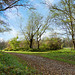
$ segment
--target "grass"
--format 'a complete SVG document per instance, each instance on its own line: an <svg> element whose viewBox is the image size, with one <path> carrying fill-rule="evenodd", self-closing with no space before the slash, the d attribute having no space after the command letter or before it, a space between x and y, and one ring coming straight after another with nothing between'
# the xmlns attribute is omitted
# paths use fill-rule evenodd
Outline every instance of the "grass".
<svg viewBox="0 0 75 75"><path fill-rule="evenodd" d="M66 48L59 50L54 50L53 52L53 50L45 52L34 52L20 51L8 51L11 52L20 53L34 55L38 55L52 59L64 62L71 64L74 64L75 66L75 51L68 48Z"/></svg>
<svg viewBox="0 0 75 75"><path fill-rule="evenodd" d="M26 65L28 64L24 63L24 61L19 58L18 58L15 56L2 52L0 52L0 75L39 75L39 73L39 72L32 68L28 66ZM41 75L41 72L40 74Z"/></svg>

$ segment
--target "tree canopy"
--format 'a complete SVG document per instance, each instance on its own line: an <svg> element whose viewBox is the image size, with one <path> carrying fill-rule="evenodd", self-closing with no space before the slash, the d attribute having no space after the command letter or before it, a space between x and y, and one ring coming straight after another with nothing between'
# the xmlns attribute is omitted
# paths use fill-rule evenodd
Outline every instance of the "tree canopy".
<svg viewBox="0 0 75 75"><path fill-rule="evenodd" d="M52 8L50 8L50 10L52 13L52 18L54 18L54 20L58 25L59 23L59 28L61 25L61 28L65 30L67 35L71 35L74 47L75 50L75 7L74 0L60 0L59 4L57 6L57 4L52 6Z"/></svg>

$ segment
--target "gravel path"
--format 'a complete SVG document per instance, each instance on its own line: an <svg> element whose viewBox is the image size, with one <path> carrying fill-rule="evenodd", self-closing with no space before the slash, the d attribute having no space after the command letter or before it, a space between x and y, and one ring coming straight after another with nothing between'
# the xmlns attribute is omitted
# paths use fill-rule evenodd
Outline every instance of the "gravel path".
<svg viewBox="0 0 75 75"><path fill-rule="evenodd" d="M28 62L27 63L27 64L37 69L41 72L44 74L42 75L75 75L75 65L73 65L62 62L50 59L39 56L31 55L23 54L13 53L9 53L16 56L17 56L22 59Z"/></svg>

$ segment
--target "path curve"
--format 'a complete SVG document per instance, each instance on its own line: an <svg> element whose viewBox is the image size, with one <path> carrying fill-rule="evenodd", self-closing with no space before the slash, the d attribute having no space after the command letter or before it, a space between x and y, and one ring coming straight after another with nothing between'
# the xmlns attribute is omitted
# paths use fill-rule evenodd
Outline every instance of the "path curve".
<svg viewBox="0 0 75 75"><path fill-rule="evenodd" d="M41 73L42 71L43 75L75 75L75 65L73 65L62 62L50 59L39 56L33 55L22 54L16 53L9 53L16 56L17 56L22 59L28 62L27 63L27 64L35 68L36 69L38 69Z"/></svg>

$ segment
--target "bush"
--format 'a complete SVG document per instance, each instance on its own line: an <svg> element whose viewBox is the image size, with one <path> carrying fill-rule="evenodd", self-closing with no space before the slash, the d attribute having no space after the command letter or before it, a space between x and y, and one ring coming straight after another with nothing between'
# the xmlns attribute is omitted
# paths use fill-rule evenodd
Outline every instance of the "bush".
<svg viewBox="0 0 75 75"><path fill-rule="evenodd" d="M48 50L49 49L47 44L42 44L42 46L40 46L40 49L44 50Z"/></svg>
<svg viewBox="0 0 75 75"><path fill-rule="evenodd" d="M50 41L49 46L50 50L55 50L63 48L62 47L62 40L59 38L51 38Z"/></svg>
<svg viewBox="0 0 75 75"><path fill-rule="evenodd" d="M13 49L9 48L5 48L4 51L13 51Z"/></svg>
<svg viewBox="0 0 75 75"><path fill-rule="evenodd" d="M29 48L24 48L18 47L20 48L12 48L14 49L10 48L5 48L4 51L29 51Z"/></svg>

